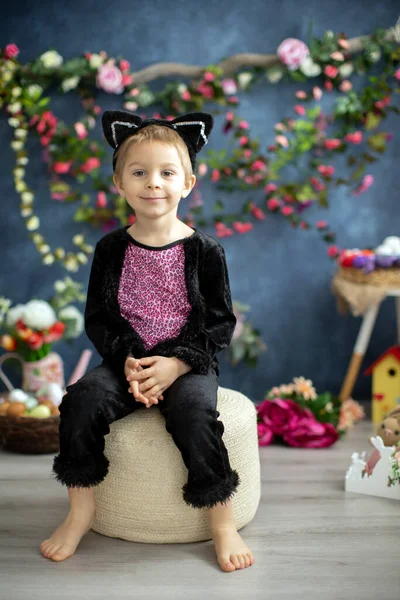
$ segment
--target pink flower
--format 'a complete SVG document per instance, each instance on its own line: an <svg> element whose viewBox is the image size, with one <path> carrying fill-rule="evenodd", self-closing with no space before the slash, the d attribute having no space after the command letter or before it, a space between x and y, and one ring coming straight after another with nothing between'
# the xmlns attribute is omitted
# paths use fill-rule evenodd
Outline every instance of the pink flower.
<svg viewBox="0 0 400 600"><path fill-rule="evenodd" d="M350 91L353 87L352 83L348 80L344 80L340 85L339 87L340 91L345 92L346 92Z"/></svg>
<svg viewBox="0 0 400 600"><path fill-rule="evenodd" d="M201 94L206 98L213 98L214 96L214 91L212 87L203 82L201 82L197 89L200 93Z"/></svg>
<svg viewBox="0 0 400 600"><path fill-rule="evenodd" d="M327 139L324 141L324 145L326 149L330 150L334 150L338 148L341 144L342 143L340 139L334 138L330 138L332 139Z"/></svg>
<svg viewBox="0 0 400 600"><path fill-rule="evenodd" d="M75 123L74 127L79 139L81 140L87 137L88 133L86 128L84 124L80 122L76 122L78 123Z"/></svg>
<svg viewBox="0 0 400 600"><path fill-rule="evenodd" d="M211 181L215 182L220 180L220 171L217 169L213 169L211 176Z"/></svg>
<svg viewBox="0 0 400 600"><path fill-rule="evenodd" d="M354 144L360 144L362 141L363 137L363 133L360 131L356 131L345 136L345 140Z"/></svg>
<svg viewBox="0 0 400 600"><path fill-rule="evenodd" d="M187 90L186 90L182 92L181 97L183 100L188 101L191 99L191 93Z"/></svg>
<svg viewBox="0 0 400 600"><path fill-rule="evenodd" d="M120 62L120 68L122 72L129 71L130 67L130 63L127 60L123 59Z"/></svg>
<svg viewBox="0 0 400 600"><path fill-rule="evenodd" d="M272 431L269 426L264 423L258 423L257 425L258 437L258 441L260 446L266 446L270 445L273 441L274 439L274 435Z"/></svg>
<svg viewBox="0 0 400 600"><path fill-rule="evenodd" d="M228 237L233 235L234 231L231 229L225 226L225 224L221 222L217 222L215 225L216 229L216 233L217 237Z"/></svg>
<svg viewBox="0 0 400 600"><path fill-rule="evenodd" d="M206 72L204 75L204 80L210 82L215 80L215 76L214 74L210 72Z"/></svg>
<svg viewBox="0 0 400 600"><path fill-rule="evenodd" d="M223 80L222 81L222 86L224 94L228 95L232 95L236 93L237 91L237 87L236 82L232 79L225 79Z"/></svg>
<svg viewBox="0 0 400 600"><path fill-rule="evenodd" d="M397 70L394 75L395 78L400 81L400 68L398 69Z"/></svg>
<svg viewBox="0 0 400 600"><path fill-rule="evenodd" d="M243 120L241 120L238 125L239 128L244 129L249 129L249 125L247 121Z"/></svg>
<svg viewBox="0 0 400 600"><path fill-rule="evenodd" d="M338 73L338 68L332 65L327 65L324 70L325 75L330 78L332 79L336 77Z"/></svg>
<svg viewBox="0 0 400 600"><path fill-rule="evenodd" d="M246 145L248 142L249 138L246 136L241 136L239 139L239 145L242 146Z"/></svg>
<svg viewBox="0 0 400 600"><path fill-rule="evenodd" d="M51 194L51 198L56 200L59 201L63 201L68 195L68 193L66 192L52 192Z"/></svg>
<svg viewBox="0 0 400 600"><path fill-rule="evenodd" d="M108 93L121 94L124 89L122 84L122 80L123 76L119 68L109 62L107 62L99 67L97 73L96 82L98 87L102 89Z"/></svg>
<svg viewBox="0 0 400 600"><path fill-rule="evenodd" d="M100 166L100 160L96 157L91 157L87 159L85 163L81 165L80 170L81 172L85 173L89 173Z"/></svg>
<svg viewBox="0 0 400 600"><path fill-rule="evenodd" d="M340 38L342 39L338 39L338 45L342 47L343 49L348 50L349 48L349 42L347 40Z"/></svg>
<svg viewBox="0 0 400 600"><path fill-rule="evenodd" d="M294 213L294 208L289 206L285 206L281 208L281 213L285 216L289 216Z"/></svg>
<svg viewBox="0 0 400 600"><path fill-rule="evenodd" d="M130 111L134 111L137 110L138 106L138 103L130 101L124 103L124 108Z"/></svg>
<svg viewBox="0 0 400 600"><path fill-rule="evenodd" d="M16 44L12 43L6 46L4 51L4 55L6 59L10 59L14 58L18 55L20 51Z"/></svg>
<svg viewBox="0 0 400 600"><path fill-rule="evenodd" d="M330 177L334 174L335 170L335 168L334 166L326 165L319 165L317 169L322 176L326 177Z"/></svg>
<svg viewBox="0 0 400 600"><path fill-rule="evenodd" d="M294 108L295 112L301 116L305 115L306 111L305 107L301 105L295 105Z"/></svg>
<svg viewBox="0 0 400 600"><path fill-rule="evenodd" d="M332 53L331 52L330 56L333 60L340 61L340 62L345 60L343 53L339 51L336 51Z"/></svg>
<svg viewBox="0 0 400 600"><path fill-rule="evenodd" d="M276 136L275 137L275 141L280 145L284 147L288 147L289 143L287 137L283 135L278 135Z"/></svg>
<svg viewBox="0 0 400 600"><path fill-rule="evenodd" d="M282 435L287 432L295 430L298 424L305 417L305 411L296 403L289 399L284 399L278 398L274 400L265 400L260 404L256 406L256 410L260 419L267 425L270 427L274 434L278 435Z"/></svg>
<svg viewBox="0 0 400 600"><path fill-rule="evenodd" d="M293 38L287 38L280 44L277 50L277 54L282 63L286 65L289 70L297 70L305 58L309 55L309 50L306 44L305 44L300 40Z"/></svg>
<svg viewBox="0 0 400 600"><path fill-rule="evenodd" d="M258 207L256 207L251 210L251 211L254 217L258 220L265 220L266 217L265 216L264 212Z"/></svg>
<svg viewBox="0 0 400 600"><path fill-rule="evenodd" d="M123 74L122 79L122 86L124 86L124 87L129 85L132 84L133 80L133 76L129 74Z"/></svg>
<svg viewBox="0 0 400 600"><path fill-rule="evenodd" d="M319 101L321 98L323 94L322 90L318 86L314 86L313 89L313 96L315 100Z"/></svg>
<svg viewBox="0 0 400 600"><path fill-rule="evenodd" d="M353 195L357 196L361 193L365 192L372 185L374 181L374 177L372 175L368 174L366 175L365 175L361 183L356 189L353 193Z"/></svg>
<svg viewBox="0 0 400 600"><path fill-rule="evenodd" d="M295 94L298 99L305 99L307 96L306 92L302 90L299 90L298 92L297 90Z"/></svg>
<svg viewBox="0 0 400 600"><path fill-rule="evenodd" d="M198 167L198 173L200 176L204 176L207 173L208 169L207 165L204 163L200 163Z"/></svg>
<svg viewBox="0 0 400 600"><path fill-rule="evenodd" d="M260 170L264 170L265 168L265 163L261 160L255 160L251 166L251 170L255 171Z"/></svg>
<svg viewBox="0 0 400 600"><path fill-rule="evenodd" d="M324 86L325 90L329 92L332 91L333 87L333 85L331 81L327 80L324 82Z"/></svg>
<svg viewBox="0 0 400 600"><path fill-rule="evenodd" d="M276 184L272 183L268 183L265 187L264 189L267 194L271 192L275 191L279 188L278 187Z"/></svg>
<svg viewBox="0 0 400 600"><path fill-rule="evenodd" d="M267 208L272 211L278 209L281 205L281 203L279 199L272 197L274 198L270 198L267 202Z"/></svg>
<svg viewBox="0 0 400 600"><path fill-rule="evenodd" d="M73 161L72 160L65 162L59 161L54 163L53 167L53 171L58 174L64 174L68 173L71 167Z"/></svg>
<svg viewBox="0 0 400 600"><path fill-rule="evenodd" d="M327 251L328 255L332 258L334 258L339 255L340 251L338 247L334 245L330 245L332 246L329 246Z"/></svg>
<svg viewBox="0 0 400 600"><path fill-rule="evenodd" d="M251 223L234 222L232 225L233 227L238 233L243 234L253 229L253 224Z"/></svg>
<svg viewBox="0 0 400 600"><path fill-rule="evenodd" d="M325 229L327 226L327 221L325 220L319 220L321 221L317 221L316 225L317 229Z"/></svg>
<svg viewBox="0 0 400 600"><path fill-rule="evenodd" d="M334 426L329 423L321 423L317 421L312 413L306 409L305 412L309 413L307 417L298 422L295 428L292 429L283 435L284 441L289 445L294 447L315 448L324 448L332 445L338 440L339 435Z"/></svg>
<svg viewBox="0 0 400 600"><path fill-rule="evenodd" d="M322 191L324 190L326 186L316 177L310 177L310 181L312 186L313 186L316 191Z"/></svg>
<svg viewBox="0 0 400 600"><path fill-rule="evenodd" d="M106 195L104 191L99 191L97 195L96 206L100 208L105 208L107 205L107 199Z"/></svg>

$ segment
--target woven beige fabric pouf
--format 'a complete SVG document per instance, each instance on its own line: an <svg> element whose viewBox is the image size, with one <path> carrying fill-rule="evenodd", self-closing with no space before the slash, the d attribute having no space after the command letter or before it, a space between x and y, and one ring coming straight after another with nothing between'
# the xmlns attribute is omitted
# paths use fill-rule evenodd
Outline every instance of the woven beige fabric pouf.
<svg viewBox="0 0 400 600"><path fill-rule="evenodd" d="M153 405L150 409L143 408L111 425L110 432L105 439L105 454L110 462L109 471L104 481L95 488L96 514L92 529L100 534L136 542L157 543L177 543L201 541L212 539L208 528L207 509L192 508L185 503L182 496L182 487L187 481L188 472L181 455L165 427L165 420L157 406ZM259 505L261 490L259 452L257 430L257 416L255 405L242 393L219 387L217 409L224 426L223 440L228 452L232 469L237 470L241 481L232 500L238 530L253 519Z"/></svg>

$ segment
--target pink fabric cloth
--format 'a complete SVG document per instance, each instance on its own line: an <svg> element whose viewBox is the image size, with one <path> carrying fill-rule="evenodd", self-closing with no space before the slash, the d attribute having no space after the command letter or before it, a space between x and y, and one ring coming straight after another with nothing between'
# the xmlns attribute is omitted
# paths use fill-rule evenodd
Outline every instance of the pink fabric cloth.
<svg viewBox="0 0 400 600"><path fill-rule="evenodd" d="M147 350L166 339L175 337L179 334L187 320L191 307L188 297L185 279L185 257L183 244L178 244L172 247L161 250L152 250L129 243L126 252L119 287L118 298L121 314L132 326L142 339Z"/></svg>

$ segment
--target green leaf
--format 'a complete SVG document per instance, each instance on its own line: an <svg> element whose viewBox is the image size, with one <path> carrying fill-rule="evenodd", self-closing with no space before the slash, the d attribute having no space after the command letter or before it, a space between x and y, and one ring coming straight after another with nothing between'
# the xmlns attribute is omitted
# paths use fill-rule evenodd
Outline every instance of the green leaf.
<svg viewBox="0 0 400 600"><path fill-rule="evenodd" d="M372 129L376 129L380 123L381 121L381 117L380 117L371 112L367 114L367 120L366 118L365 128L367 131Z"/></svg>

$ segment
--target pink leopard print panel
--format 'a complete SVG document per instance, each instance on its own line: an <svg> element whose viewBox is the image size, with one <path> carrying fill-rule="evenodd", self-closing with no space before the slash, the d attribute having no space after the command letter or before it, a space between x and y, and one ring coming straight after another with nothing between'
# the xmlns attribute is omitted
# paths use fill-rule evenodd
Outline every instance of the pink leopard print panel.
<svg viewBox="0 0 400 600"><path fill-rule="evenodd" d="M164 340L178 335L186 322L191 308L188 298L185 280L185 259L183 243L163 250L149 250L129 243L126 252L119 286L118 299L121 314L132 326L142 339L147 350Z"/></svg>

